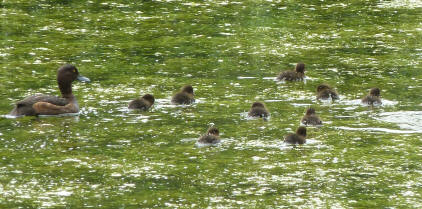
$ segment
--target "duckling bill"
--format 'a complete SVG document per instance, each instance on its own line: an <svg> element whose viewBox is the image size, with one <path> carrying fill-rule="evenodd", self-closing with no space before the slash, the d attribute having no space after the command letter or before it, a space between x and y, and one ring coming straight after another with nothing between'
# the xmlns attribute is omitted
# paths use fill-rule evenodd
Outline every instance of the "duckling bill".
<svg viewBox="0 0 422 209"><path fill-rule="evenodd" d="M278 75L277 80L298 81L303 80L305 75L304 76L305 70L305 64L303 63L297 63L296 67L294 71L291 70L282 72Z"/></svg>
<svg viewBox="0 0 422 209"><path fill-rule="evenodd" d="M219 130L218 129L214 127L210 127L205 135L201 136L198 140L199 143L208 144L215 144L220 142L219 134Z"/></svg>
<svg viewBox="0 0 422 209"><path fill-rule="evenodd" d="M378 88L371 88L369 94L362 99L362 103L370 105L378 104L382 104L380 97L380 89Z"/></svg>
<svg viewBox="0 0 422 209"><path fill-rule="evenodd" d="M191 85L187 85L183 87L180 92L177 93L172 97L171 102L174 104L190 104L194 102L195 102L194 95L193 87Z"/></svg>
<svg viewBox="0 0 422 209"><path fill-rule="evenodd" d="M146 94L140 98L133 100L130 102L128 108L131 109L136 109L144 111L148 110L153 104L154 104L155 100L154 96L150 94Z"/></svg>
<svg viewBox="0 0 422 209"><path fill-rule="evenodd" d="M48 95L36 95L30 96L16 103L15 107L8 115L15 116L25 116L48 115L55 115L67 113L79 113L79 107L76 99L72 92L72 82L76 80L85 82L89 82L89 79L80 75L77 68L74 65L66 64L58 69L57 74L57 82L61 93L61 97L59 97Z"/></svg>
<svg viewBox="0 0 422 209"><path fill-rule="evenodd" d="M291 144L302 144L306 143L306 138L307 134L306 132L306 128L301 126L297 129L296 133L292 133L287 135L284 140L284 142Z"/></svg>

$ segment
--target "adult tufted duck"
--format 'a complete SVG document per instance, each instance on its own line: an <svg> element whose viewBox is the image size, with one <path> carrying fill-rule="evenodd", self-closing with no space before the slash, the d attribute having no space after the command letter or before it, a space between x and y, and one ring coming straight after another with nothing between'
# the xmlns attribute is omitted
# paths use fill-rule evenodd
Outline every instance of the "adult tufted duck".
<svg viewBox="0 0 422 209"><path fill-rule="evenodd" d="M75 97L72 93L72 82L76 80L87 82L91 81L87 78L79 75L78 69L74 66L69 64L66 64L58 69L57 74L57 80L59 88L61 93L61 97L52 96L48 95L36 95L30 96L16 103L15 108L8 114L14 116L24 116L47 115L55 115L67 113L79 113L79 107L77 101Z"/></svg>

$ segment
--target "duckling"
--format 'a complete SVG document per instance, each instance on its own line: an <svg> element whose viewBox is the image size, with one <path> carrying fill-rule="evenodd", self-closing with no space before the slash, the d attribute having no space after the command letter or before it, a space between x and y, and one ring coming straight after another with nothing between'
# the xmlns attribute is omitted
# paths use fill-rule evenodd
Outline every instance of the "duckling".
<svg viewBox="0 0 422 209"><path fill-rule="evenodd" d="M365 97L362 99L362 103L370 105L378 104L382 104L380 97L380 89L375 87L376 88L371 88L369 94Z"/></svg>
<svg viewBox="0 0 422 209"><path fill-rule="evenodd" d="M329 99L331 98L332 100L339 99L339 97L336 91L329 86L325 84L320 84L317 88L317 99Z"/></svg>
<svg viewBox="0 0 422 209"><path fill-rule="evenodd" d="M295 70L295 71L290 70L282 72L278 75L277 80L297 81L303 80L305 71L305 64L303 63L297 63Z"/></svg>
<svg viewBox="0 0 422 209"><path fill-rule="evenodd" d="M195 102L193 88L191 85L187 85L183 87L180 92L177 93L172 97L171 102L174 104L190 104L194 102Z"/></svg>
<svg viewBox="0 0 422 209"><path fill-rule="evenodd" d="M137 109L145 111L147 110L154 104L155 100L154 96L150 94L146 94L140 98L133 100L130 102L128 108L131 109Z"/></svg>
<svg viewBox="0 0 422 209"><path fill-rule="evenodd" d="M308 108L306 113L304 117L302 118L301 122L306 125L322 125L322 121L320 119L318 115L316 115L315 110L314 108Z"/></svg>
<svg viewBox="0 0 422 209"><path fill-rule="evenodd" d="M248 116L253 117L267 118L269 116L269 112L263 103L259 102L254 102L251 107L250 111L248 112Z"/></svg>
<svg viewBox="0 0 422 209"><path fill-rule="evenodd" d="M213 126L211 127L210 127L205 135L201 136L198 140L199 143L210 144L215 144L220 142L219 134L219 130Z"/></svg>
<svg viewBox="0 0 422 209"><path fill-rule="evenodd" d="M77 68L73 65L67 64L58 69L57 74L57 82L61 93L61 97L54 96L48 95L36 95L30 96L16 103L16 105L9 115L14 116L25 116L48 115L55 115L67 113L79 113L79 108L77 100L72 93L72 82L76 80L86 82L90 82L89 79L80 75Z"/></svg>
<svg viewBox="0 0 422 209"><path fill-rule="evenodd" d="M291 144L304 144L306 141L306 128L302 126L298 128L294 134L293 133L289 134L285 137L284 142Z"/></svg>

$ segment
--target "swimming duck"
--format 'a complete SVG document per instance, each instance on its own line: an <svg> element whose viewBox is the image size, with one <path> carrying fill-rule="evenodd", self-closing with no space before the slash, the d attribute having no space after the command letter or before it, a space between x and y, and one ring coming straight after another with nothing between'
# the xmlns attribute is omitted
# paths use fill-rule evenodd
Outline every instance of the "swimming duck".
<svg viewBox="0 0 422 209"><path fill-rule="evenodd" d="M128 108L131 109L137 109L145 111L149 109L154 103L155 99L153 95L149 94L146 94L140 98L133 100L130 102Z"/></svg>
<svg viewBox="0 0 422 209"><path fill-rule="evenodd" d="M296 133L292 134L294 133L289 134L285 137L284 142L291 144L304 144L306 141L306 128L302 126L297 129Z"/></svg>
<svg viewBox="0 0 422 209"><path fill-rule="evenodd" d="M291 70L282 72L278 75L277 79L279 80L296 81L303 80L305 71L305 64L303 63L297 63L295 70L296 71Z"/></svg>
<svg viewBox="0 0 422 209"><path fill-rule="evenodd" d="M219 130L213 126L211 127L210 127L205 135L201 136L198 140L199 143L210 144L215 144L220 142L219 134Z"/></svg>
<svg viewBox="0 0 422 209"><path fill-rule="evenodd" d="M171 102L174 104L190 104L194 102L195 101L194 96L193 88L191 85L187 85L183 87L180 92L177 93L172 97Z"/></svg>
<svg viewBox="0 0 422 209"><path fill-rule="evenodd" d="M251 108L248 113L248 116L252 117L256 117L265 118L269 116L269 112L263 103L259 102L254 102L251 107Z"/></svg>
<svg viewBox="0 0 422 209"><path fill-rule="evenodd" d="M331 98L332 100L339 99L338 95L336 91L326 84L322 84L317 87L317 99L329 99Z"/></svg>
<svg viewBox="0 0 422 209"><path fill-rule="evenodd" d="M30 96L16 103L15 108L8 114L14 116L24 116L47 115L55 115L67 113L79 113L79 107L77 101L75 97L72 93L72 82L76 80L85 82L89 82L89 79L80 75L77 68L74 65L66 64L58 69L57 74L57 80L59 88L61 93L61 97L52 96L48 95L36 95Z"/></svg>
<svg viewBox="0 0 422 209"><path fill-rule="evenodd" d="M376 88L371 88L369 94L365 97L362 99L362 103L370 105L378 104L382 104L380 97L380 89L375 87Z"/></svg>
<svg viewBox="0 0 422 209"><path fill-rule="evenodd" d="M314 108L308 108L306 113L304 117L302 118L301 122L306 125L322 125L322 121L320 119L318 115L316 115L315 110Z"/></svg>

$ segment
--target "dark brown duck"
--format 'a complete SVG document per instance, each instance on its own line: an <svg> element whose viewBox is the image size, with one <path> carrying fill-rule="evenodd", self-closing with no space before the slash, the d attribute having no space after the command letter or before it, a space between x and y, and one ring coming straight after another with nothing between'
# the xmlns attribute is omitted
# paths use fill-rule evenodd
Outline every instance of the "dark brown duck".
<svg viewBox="0 0 422 209"><path fill-rule="evenodd" d="M155 100L154 96L150 94L145 94L145 95L137 99L131 101L129 104L128 108L131 109L136 109L144 111L148 110L153 104L154 104Z"/></svg>
<svg viewBox="0 0 422 209"><path fill-rule="evenodd" d="M362 99L362 103L370 105L378 104L382 104L380 97L380 89L378 88L371 88L369 94Z"/></svg>
<svg viewBox="0 0 422 209"><path fill-rule="evenodd" d="M296 133L292 133L287 135L284 140L284 142L291 144L304 144L306 141L306 136L307 136L306 132L306 128L302 126L297 129Z"/></svg>
<svg viewBox="0 0 422 209"><path fill-rule="evenodd" d="M304 117L302 118L301 122L305 125L322 125L322 122L319 117L316 113L314 108L308 108L306 113Z"/></svg>
<svg viewBox="0 0 422 209"><path fill-rule="evenodd" d="M208 144L215 144L220 142L219 134L219 130L218 129L214 127L210 127L205 135L201 136L198 140L199 143Z"/></svg>
<svg viewBox="0 0 422 209"><path fill-rule="evenodd" d="M251 107L251 108L248 113L248 116L253 117L267 118L269 116L269 112L263 103L259 102L254 102Z"/></svg>
<svg viewBox="0 0 422 209"><path fill-rule="evenodd" d="M23 116L46 115L55 115L67 113L79 113L79 107L76 99L72 93L72 81L78 80L86 82L91 81L87 78L79 75L78 69L74 66L69 64L66 64L58 69L57 74L57 80L59 88L61 93L61 97L52 96L48 95L36 95L30 96L26 98L21 101L17 102L15 108L8 115L15 116Z"/></svg>
<svg viewBox="0 0 422 209"><path fill-rule="evenodd" d="M183 87L180 92L177 93L172 97L171 102L174 104L190 104L194 102L195 101L194 96L193 88L191 85L187 85Z"/></svg>
<svg viewBox="0 0 422 209"><path fill-rule="evenodd" d="M317 99L330 99L334 100L339 99L339 97L336 91L326 84L322 84L317 87Z"/></svg>
<svg viewBox="0 0 422 209"><path fill-rule="evenodd" d="M298 81L303 80L305 71L305 64L303 63L297 63L296 67L294 71L292 70L285 71L280 73L277 78L279 80L296 81Z"/></svg>

